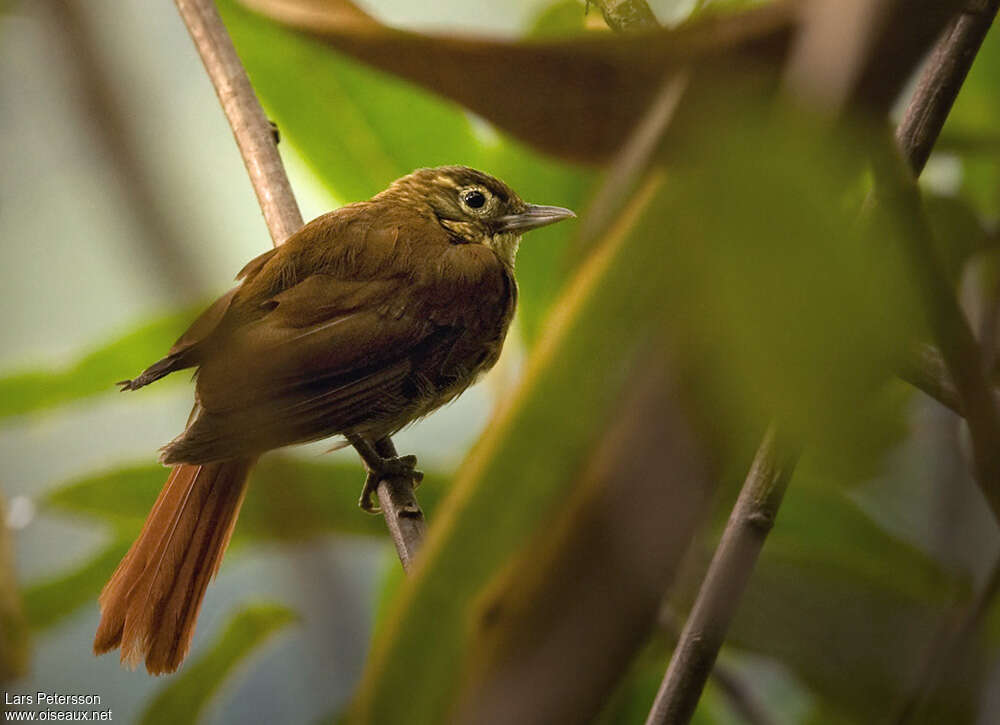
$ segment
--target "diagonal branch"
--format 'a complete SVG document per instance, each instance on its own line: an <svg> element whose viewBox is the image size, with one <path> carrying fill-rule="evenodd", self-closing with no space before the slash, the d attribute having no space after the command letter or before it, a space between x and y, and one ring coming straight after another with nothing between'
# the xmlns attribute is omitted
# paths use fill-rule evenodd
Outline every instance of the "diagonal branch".
<svg viewBox="0 0 1000 725"><path fill-rule="evenodd" d="M304 224L275 143L273 129L260 104L218 12L212 0L175 0L179 12L188 29L230 124L273 241L277 247ZM424 517L413 493L413 482L406 478L391 478L380 481L377 491L382 510L404 569L408 569L423 538Z"/></svg>
<svg viewBox="0 0 1000 725"><path fill-rule="evenodd" d="M927 64L927 71L922 74L902 120L896 131L896 138L916 176L921 173L963 83L1000 7L1000 0L972 0L949 27L932 52Z"/></svg>
<svg viewBox="0 0 1000 725"><path fill-rule="evenodd" d="M696 601L687 619L645 725L661 725L687 723L693 715L706 682L713 669L718 654L767 536L774 523L783 496L797 461L797 449L777 440L777 434L773 425L767 432L758 450L702 584Z"/></svg>
<svg viewBox="0 0 1000 725"><path fill-rule="evenodd" d="M905 226L908 252L927 306L929 322L967 422L972 442L974 475L996 518L1000 521L1000 414L979 346L951 285L941 270L934 249L934 242L924 213L914 175L922 169L1000 4L997 0L973 0L948 28L934 50L896 135L902 157L885 154L877 158L875 164L877 196L881 204L896 206L894 217Z"/></svg>

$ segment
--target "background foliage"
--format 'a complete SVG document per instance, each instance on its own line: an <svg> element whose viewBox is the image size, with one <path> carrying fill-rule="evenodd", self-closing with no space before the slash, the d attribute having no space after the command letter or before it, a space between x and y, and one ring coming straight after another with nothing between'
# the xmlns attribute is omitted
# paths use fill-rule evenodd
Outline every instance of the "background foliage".
<svg viewBox="0 0 1000 725"><path fill-rule="evenodd" d="M910 689L942 623L983 585L1000 550L1000 538L968 473L959 419L885 374L911 337L924 333L917 303L893 236L856 225L856 208L868 187L863 144L847 134L818 143L814 119L734 93L726 109L700 109L681 130L667 177L650 184L585 261L568 224L532 233L519 255L520 304L512 350L485 385L399 440L427 463L420 499L435 527L419 577L402 583L379 521L356 511L360 469L349 454L315 458L321 447L272 455L257 469L227 563L209 594L190 663L175 677L157 682L89 655L98 592L140 526L165 476L152 453L183 424L189 392L175 381L124 399L110 385L160 356L203 300L227 288L228 276L268 243L227 132L173 8L88 7L76 31L104 50L101 63L165 213L175 221L178 257L203 272L186 296L165 289L140 238L144 234L116 182L116 160L87 148L94 123L72 92L72 57L40 63L52 39L67 31L48 4L13 3L2 10L3 108L19 103L0 142L26 169L21 185L1 182L14 211L0 217L4 238L16 241L0 293L9 316L0 389L7 531L15 540L19 603L0 588L0 617L6 633L32 639L32 669L10 689L99 692L126 721L313 721L347 711L381 722L440 722L459 694L456 687L484 605L481 597L539 546L538 531L582 497L578 474L590 466L651 336L664 335L700 370L689 392L714 447L719 482L707 517L665 606L678 617L689 606L762 428L774 413L811 442L743 603L720 667L778 722L842 723L885 717ZM308 216L372 194L414 167L463 162L503 177L528 200L586 210L602 176L596 167L570 164L532 150L451 102L344 56L227 0L220 9L266 109L282 130L282 147ZM995 234L999 211L1000 38L987 39L924 177L927 205L950 276L981 323L997 286ZM929 694L925 722L988 722L995 714L1000 615L994 606L964 653ZM527 37L571 37L607 31L576 1L485 9L480 28ZM642 722L665 666L676 627L666 617L603 709L602 723ZM725 680L716 678L698 708L697 723L743 723L748 715ZM374 14L408 27L469 25L468 5L441 6L437 19L386 3L371 3ZM751 3L661 3L653 6L664 23L711 11L733 12ZM177 57L170 77L156 68Z"/></svg>

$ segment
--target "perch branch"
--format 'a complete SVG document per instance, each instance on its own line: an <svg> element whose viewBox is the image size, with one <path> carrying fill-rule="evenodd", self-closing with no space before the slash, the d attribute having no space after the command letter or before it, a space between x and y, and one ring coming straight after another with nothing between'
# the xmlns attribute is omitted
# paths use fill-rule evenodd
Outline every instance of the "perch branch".
<svg viewBox="0 0 1000 725"><path fill-rule="evenodd" d="M617 32L639 32L656 29L660 27L656 18L646 0L597 0L596 4L599 8L608 27Z"/></svg>
<svg viewBox="0 0 1000 725"><path fill-rule="evenodd" d="M972 0L952 23L934 48L927 63L927 69L921 76L901 122L896 130L896 138L915 174L919 176L941 131L953 104L1000 6L1000 0Z"/></svg>
<svg viewBox="0 0 1000 725"><path fill-rule="evenodd" d="M303 220L277 149L273 128L260 105L246 72L212 0L175 0L179 12L188 29L230 124L273 241L277 247L303 225ZM424 529L424 518L413 492L413 482L406 478L391 478L380 481L377 490L381 507L404 569L408 569L422 540ZM382 455L394 455L393 450ZM392 448L388 441L386 451Z"/></svg>
<svg viewBox="0 0 1000 725"><path fill-rule="evenodd" d="M784 493L797 461L797 453L778 441L773 425L765 434L729 519L692 609L687 619L645 725L672 725L688 722L693 714L751 574L760 551L773 524Z"/></svg>

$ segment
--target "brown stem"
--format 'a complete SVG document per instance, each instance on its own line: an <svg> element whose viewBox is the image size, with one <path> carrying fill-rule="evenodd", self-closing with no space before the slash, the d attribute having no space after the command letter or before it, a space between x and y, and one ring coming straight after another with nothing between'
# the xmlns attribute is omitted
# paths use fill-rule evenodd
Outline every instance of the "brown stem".
<svg viewBox="0 0 1000 725"><path fill-rule="evenodd" d="M902 120L896 131L896 138L916 176L921 173L977 53L1000 7L1000 0L973 0L952 23L934 48L927 63L927 70L922 74Z"/></svg>
<svg viewBox="0 0 1000 725"><path fill-rule="evenodd" d="M902 379L936 400L959 415L963 415L960 398L939 350L934 346L924 343L916 346L911 350L903 364L897 368L896 374Z"/></svg>
<svg viewBox="0 0 1000 725"><path fill-rule="evenodd" d="M620 32L638 32L656 29L660 27L656 18L646 0L597 0L597 4L607 25L613 30Z"/></svg>
<svg viewBox="0 0 1000 725"><path fill-rule="evenodd" d="M272 128L254 92L249 79L215 6L210 0L176 0L176 4L194 42L229 122L275 245L279 245L303 225L303 220L275 144Z"/></svg>
<svg viewBox="0 0 1000 725"><path fill-rule="evenodd" d="M972 443L973 473L996 518L1000 521L1000 417L993 391L985 371L979 346L959 304L954 290L938 264L932 235L921 204L920 194L910 168L900 155L887 152L875 159L876 186L879 205L891 210L891 219L900 226L916 283L920 290L931 331L936 339L966 419Z"/></svg>
<svg viewBox="0 0 1000 725"><path fill-rule="evenodd" d="M174 0L179 12L188 29L228 119L275 246L280 245L303 225L303 220L277 149L274 130L260 105L246 72L212 0ZM413 493L413 482L405 479L387 479L380 482L377 490L382 510L404 568L408 570L424 534L424 519ZM386 441L386 449L395 455L391 441Z"/></svg>
<svg viewBox="0 0 1000 725"><path fill-rule="evenodd" d="M377 490L380 506L404 569L409 572L415 554L420 547L425 531L425 519L415 495L413 481L405 477L392 477L380 481ZM395 447L390 438L384 438L376 443L375 447L378 454L384 458L391 458L397 455Z"/></svg>
<svg viewBox="0 0 1000 725"><path fill-rule="evenodd" d="M798 454L777 441L777 435L773 426L765 434L729 519L692 609L688 617L645 725L673 725L688 722L693 714L751 574L766 537L773 525L784 493L795 466Z"/></svg>

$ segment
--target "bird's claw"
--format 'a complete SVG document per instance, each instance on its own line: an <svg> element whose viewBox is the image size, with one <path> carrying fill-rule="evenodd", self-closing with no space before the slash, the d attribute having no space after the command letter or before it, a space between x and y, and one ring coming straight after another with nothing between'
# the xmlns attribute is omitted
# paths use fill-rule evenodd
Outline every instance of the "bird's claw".
<svg viewBox="0 0 1000 725"><path fill-rule="evenodd" d="M377 488L381 480L393 477L402 477L411 479L415 488L424 478L423 472L415 468L417 461L416 455L406 455L384 458L380 459L377 465L373 467L366 462L368 470L365 483L359 501L359 506L363 511L374 514L380 514L381 510L377 503Z"/></svg>

